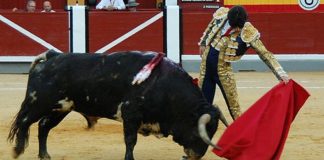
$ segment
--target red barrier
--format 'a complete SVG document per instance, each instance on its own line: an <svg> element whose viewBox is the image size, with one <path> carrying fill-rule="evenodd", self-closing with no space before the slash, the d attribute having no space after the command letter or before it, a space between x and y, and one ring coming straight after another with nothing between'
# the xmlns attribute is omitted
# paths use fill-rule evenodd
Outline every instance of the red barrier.
<svg viewBox="0 0 324 160"><path fill-rule="evenodd" d="M249 16L251 22L261 32L261 38L269 50L277 54L324 54L324 35L321 29L324 24L324 13L251 13ZM129 12L125 11L115 12L93 11L89 11L89 48L91 52L95 52L119 38L161 12L157 10L148 10L146 11ZM62 51L67 52L69 47L68 42L68 16L67 12L60 12L47 14L37 13L16 13L0 11L0 15L8 19ZM35 55L48 49L33 40L32 40L6 24L0 20L0 56L31 55ZM159 52L163 51L163 22L161 18L138 32L130 36L121 42L112 47L108 52L120 50L150 50ZM212 16L212 12L183 12L183 48L184 54L198 54L198 48L197 43L204 30Z"/></svg>
<svg viewBox="0 0 324 160"><path fill-rule="evenodd" d="M52 13L48 14L40 13L12 13L10 12L6 13L0 12L3 17L11 21L15 24L23 28L39 38L50 44L60 50L66 52L68 51L68 16L67 12ZM47 48L28 37L15 29L4 23L0 20L0 30L1 34L0 39L0 56L9 56L36 55L48 49Z"/></svg>
<svg viewBox="0 0 324 160"><path fill-rule="evenodd" d="M324 26L324 13L249 13L249 19L261 34L261 39L266 45L267 49L277 54L324 54L324 34L322 34L322 26ZM183 12L184 54L198 54L198 48L197 44L205 28L211 19L212 17L212 12L207 13L189 12Z"/></svg>
<svg viewBox="0 0 324 160"><path fill-rule="evenodd" d="M130 32L130 31L139 26L154 16L160 13L160 11L148 11L130 12L124 11L116 13L103 11L91 12L89 14L89 40L90 52L95 52L108 44L119 38L127 33L131 35L126 40L121 42L107 52L111 52L121 50L145 50L161 52L163 51L163 22L162 18L161 18L155 22L136 33Z"/></svg>

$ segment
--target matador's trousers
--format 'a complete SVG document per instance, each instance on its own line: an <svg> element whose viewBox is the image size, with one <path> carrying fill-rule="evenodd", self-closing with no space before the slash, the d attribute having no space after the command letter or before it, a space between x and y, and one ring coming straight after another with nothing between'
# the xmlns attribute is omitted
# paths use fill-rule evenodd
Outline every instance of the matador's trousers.
<svg viewBox="0 0 324 160"><path fill-rule="evenodd" d="M216 88L216 84L218 85L226 102L228 108L233 119L240 117L241 112L238 100L238 96L237 92L236 83L232 70L231 64L224 61L224 52L215 50L211 45L208 54L203 57L200 69L200 81L202 81L201 89L205 97L210 104L212 105L215 94Z"/></svg>

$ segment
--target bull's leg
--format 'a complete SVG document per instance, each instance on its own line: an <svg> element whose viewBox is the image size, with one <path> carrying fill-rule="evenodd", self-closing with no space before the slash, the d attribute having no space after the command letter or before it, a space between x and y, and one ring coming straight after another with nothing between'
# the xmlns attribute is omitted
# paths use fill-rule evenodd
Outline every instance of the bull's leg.
<svg viewBox="0 0 324 160"><path fill-rule="evenodd" d="M88 116L83 114L81 114L86 120L87 121L87 125L88 127L86 128L90 129L93 129L99 118L99 117Z"/></svg>
<svg viewBox="0 0 324 160"><path fill-rule="evenodd" d="M137 132L139 128L140 124L140 122L135 120L136 121L131 120L127 120L123 122L124 130L124 138L126 146L125 160L134 160L133 151L135 146L137 142Z"/></svg>
<svg viewBox="0 0 324 160"><path fill-rule="evenodd" d="M124 138L126 146L125 160L133 160L134 158L133 152L137 141L137 132L141 124L142 120L142 115L139 109L139 103L136 102L138 101L133 101L129 100L131 101L126 101L122 107L121 108L121 116L123 120L124 132Z"/></svg>
<svg viewBox="0 0 324 160"><path fill-rule="evenodd" d="M186 149L185 147L184 151L186 154L186 156L184 156L183 155L182 160L200 160L202 156L197 154L192 150L190 149Z"/></svg>
<svg viewBox="0 0 324 160"><path fill-rule="evenodd" d="M47 116L42 118L39 122L38 134L39 144L39 155L38 155L41 160L50 159L50 156L47 151L47 139L49 131L60 123L69 112L63 112L65 113L59 112L52 112L51 114Z"/></svg>

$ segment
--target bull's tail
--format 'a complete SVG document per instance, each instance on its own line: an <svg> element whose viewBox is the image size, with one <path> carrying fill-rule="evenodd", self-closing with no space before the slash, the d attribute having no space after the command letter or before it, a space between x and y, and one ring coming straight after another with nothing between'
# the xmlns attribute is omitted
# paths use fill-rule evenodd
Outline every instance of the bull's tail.
<svg viewBox="0 0 324 160"><path fill-rule="evenodd" d="M57 52L52 49L50 50L48 50L38 55L32 63L30 67L30 70L33 70L36 66L38 64L41 62L46 61L51 58L59 55L60 53Z"/></svg>
<svg viewBox="0 0 324 160"><path fill-rule="evenodd" d="M22 116L26 114L23 112L26 112L24 108L21 108L17 114L16 114L12 123L11 126L9 134L7 140L12 143L14 139L16 134L18 131L19 127L17 126L19 126L18 122L20 118L21 120L21 117L24 117ZM24 106L23 104L21 105ZM22 102L24 103L26 102Z"/></svg>
<svg viewBox="0 0 324 160"><path fill-rule="evenodd" d="M26 104L26 99L25 99L20 110L15 117L13 122L12 123L7 140L11 143L15 140L16 146L15 144L13 157L16 158L22 153L23 153L25 149L28 145L29 135L29 127L32 123L29 116L28 115L28 108Z"/></svg>

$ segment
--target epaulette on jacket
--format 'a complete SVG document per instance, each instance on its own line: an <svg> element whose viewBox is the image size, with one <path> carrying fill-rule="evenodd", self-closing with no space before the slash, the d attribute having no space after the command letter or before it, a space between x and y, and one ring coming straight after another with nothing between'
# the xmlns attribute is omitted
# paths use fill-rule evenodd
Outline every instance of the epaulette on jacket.
<svg viewBox="0 0 324 160"><path fill-rule="evenodd" d="M228 8L222 7L218 9L217 9L213 15L213 17L212 21L211 21L203 34L203 35L200 39L199 43L198 44L199 46L203 45L204 46L208 46L215 35L226 21L227 19L227 14L229 10Z"/></svg>
<svg viewBox="0 0 324 160"><path fill-rule="evenodd" d="M244 25L243 29L242 27L241 35L242 41L246 43L249 43L256 39L260 37L260 33L258 31L250 22L246 22Z"/></svg>
<svg viewBox="0 0 324 160"><path fill-rule="evenodd" d="M217 20L223 19L227 17L227 14L229 10L230 9L225 7L221 7L218 9L217 10L213 15L213 17Z"/></svg>

